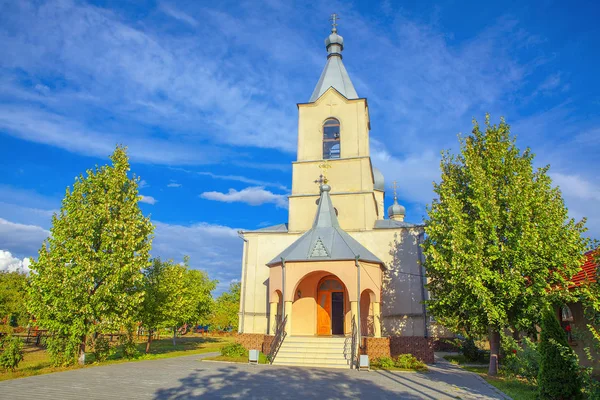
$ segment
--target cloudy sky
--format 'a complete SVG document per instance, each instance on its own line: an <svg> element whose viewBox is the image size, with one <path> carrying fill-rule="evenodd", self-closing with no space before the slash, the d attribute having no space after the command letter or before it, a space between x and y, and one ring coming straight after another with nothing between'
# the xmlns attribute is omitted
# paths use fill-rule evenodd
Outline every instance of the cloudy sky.
<svg viewBox="0 0 600 400"><path fill-rule="evenodd" d="M297 103L308 101L327 58L323 42L329 31L329 13L340 13L339 31L345 38L344 61L359 95L368 98L372 121L371 144L373 163L383 171L388 183L398 180L400 201L407 206L408 221L419 222L432 198L432 181L439 179L439 154L442 149L457 150L457 133L470 131L472 117L482 121L487 111L496 122L504 115L521 147L532 147L538 166L550 164L552 178L561 187L572 217L587 217L590 236L600 238L600 184L598 163L600 151L599 8L594 1L479 2L453 1L430 2L251 1L31 1L0 0L0 237L0 268L26 267L49 232L51 215L58 209L66 187L73 184L74 177L97 164L104 164L117 143L128 145L134 172L142 178L143 211L150 215L156 227L153 255L180 260L187 253L194 267L205 269L224 286L239 278L242 242L237 236L237 229L253 229L287 221L287 203L297 136Z"/></svg>

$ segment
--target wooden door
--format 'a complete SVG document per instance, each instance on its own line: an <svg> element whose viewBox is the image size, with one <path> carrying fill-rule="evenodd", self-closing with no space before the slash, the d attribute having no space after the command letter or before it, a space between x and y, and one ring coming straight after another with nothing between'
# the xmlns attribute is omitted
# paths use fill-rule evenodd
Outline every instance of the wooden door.
<svg viewBox="0 0 600 400"><path fill-rule="evenodd" d="M318 291L317 318L317 335L331 335L331 291Z"/></svg>

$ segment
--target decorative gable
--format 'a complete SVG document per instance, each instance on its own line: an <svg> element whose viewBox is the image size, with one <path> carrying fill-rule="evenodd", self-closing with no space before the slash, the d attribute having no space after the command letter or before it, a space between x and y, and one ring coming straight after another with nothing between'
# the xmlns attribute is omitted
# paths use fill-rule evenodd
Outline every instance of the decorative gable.
<svg viewBox="0 0 600 400"><path fill-rule="evenodd" d="M316 240L315 246L314 246L310 255L311 258L320 257L329 257L329 254L320 237Z"/></svg>

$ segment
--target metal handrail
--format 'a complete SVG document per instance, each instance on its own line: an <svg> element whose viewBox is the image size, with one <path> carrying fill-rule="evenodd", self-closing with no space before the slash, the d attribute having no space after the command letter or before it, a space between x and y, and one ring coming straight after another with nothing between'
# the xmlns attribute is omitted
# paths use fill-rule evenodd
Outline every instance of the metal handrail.
<svg viewBox="0 0 600 400"><path fill-rule="evenodd" d="M353 366L356 370L358 368L358 364L357 362L358 354L357 356L358 350L358 340L357 335L358 337L358 331L356 323L356 321L353 317L351 326L352 330L351 354L351 369Z"/></svg>
<svg viewBox="0 0 600 400"><path fill-rule="evenodd" d="M275 335L270 347L267 357L270 363L273 364L276 356L287 334L285 330L285 326L287 321L287 316L286 314L282 321L277 325Z"/></svg>

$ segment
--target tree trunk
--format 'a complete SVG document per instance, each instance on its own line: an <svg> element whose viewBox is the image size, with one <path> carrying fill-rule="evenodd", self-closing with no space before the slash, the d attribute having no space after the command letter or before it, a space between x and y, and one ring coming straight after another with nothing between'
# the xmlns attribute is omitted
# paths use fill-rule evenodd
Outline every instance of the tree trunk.
<svg viewBox="0 0 600 400"><path fill-rule="evenodd" d="M497 375L498 371L498 359L500 343L500 333L496 330L491 329L489 334L490 350L490 362L488 372L488 376L493 376Z"/></svg>
<svg viewBox="0 0 600 400"><path fill-rule="evenodd" d="M148 334L148 338L146 346L146 354L148 354L150 352L150 348L152 340L153 332L150 328Z"/></svg>
<svg viewBox="0 0 600 400"><path fill-rule="evenodd" d="M80 345L78 361L78 364L82 366L85 365L85 355L86 341L86 337L87 336L83 335Z"/></svg>
<svg viewBox="0 0 600 400"><path fill-rule="evenodd" d="M172 340L173 342L173 346L176 346L176 329L177 329L174 325L173 330L173 336Z"/></svg>
<svg viewBox="0 0 600 400"><path fill-rule="evenodd" d="M512 335L514 340L518 342L520 339L520 334L518 330L513 325L512 330Z"/></svg>

